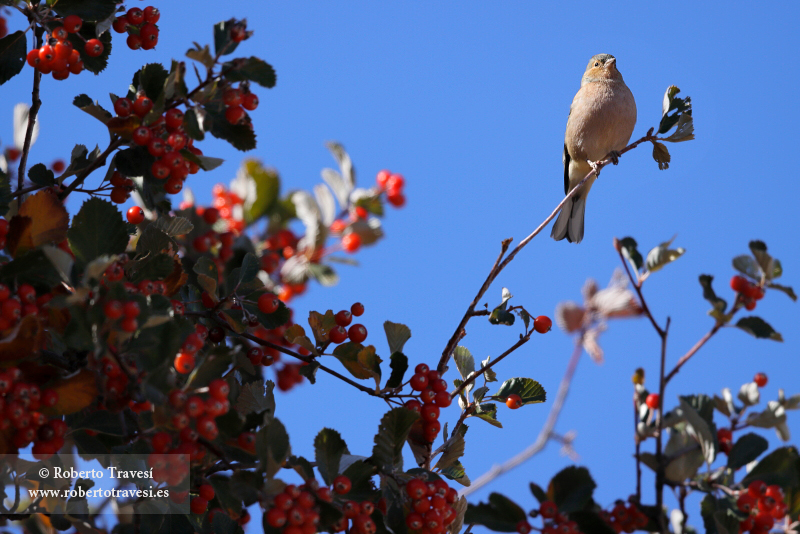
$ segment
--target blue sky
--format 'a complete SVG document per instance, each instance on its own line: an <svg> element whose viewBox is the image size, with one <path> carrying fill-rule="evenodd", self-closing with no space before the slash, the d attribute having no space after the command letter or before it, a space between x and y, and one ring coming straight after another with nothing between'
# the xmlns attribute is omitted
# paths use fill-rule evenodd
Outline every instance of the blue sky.
<svg viewBox="0 0 800 534"><path fill-rule="evenodd" d="M156 52L131 51L119 45L108 69L99 78L87 73L60 83L48 79L43 83L42 134L32 153L32 163L66 157L75 143L94 145L107 139L101 125L69 104L82 91L106 104L108 92L123 93L136 67L181 56L193 41L210 42L213 22L243 15L256 35L238 51L263 58L277 68L278 85L258 92L262 105L252 114L260 145L251 155L280 170L285 189L308 189L320 181L319 170L334 164L322 143L338 139L350 153L362 184L371 186L376 172L385 167L406 175L407 207L388 211L383 242L358 254L361 267L340 267L341 283L333 289L314 288L294 302L297 318L311 310L342 309L358 299L367 306L363 320L380 355L388 356L381 325L385 319L408 324L414 335L405 348L414 363L434 363L497 255L501 238L523 238L545 218L564 195L561 153L568 108L590 56L610 52L637 100L639 116L634 139L659 122L663 91L672 83L693 99L697 140L671 146L671 168L660 172L645 145L623 157L619 166L604 170L588 201L585 240L578 246L548 239L549 229L531 243L498 279L484 300L494 305L504 285L533 313L551 315L558 301L581 299L580 288L588 276L604 286L619 263L611 238L632 235L645 251L677 233L675 244L687 249L685 256L646 281L644 292L658 321L673 318L668 350L668 368L712 326L696 276L714 274L717 291L730 302L731 257L746 253L749 239L763 239L784 265L783 283L800 287L798 184L791 169L796 145L798 71L793 52L800 49L800 38L791 28L798 15L795 5L728 3L723 11L715 3L591 3L463 2L455 9L442 3L322 2L304 5L259 2L251 13L231 2L162 2L161 37ZM658 338L646 320L616 321L601 338L607 361L601 367L584 358L556 431L577 431L576 450L599 484L595 498L605 506L635 491L629 378L634 368L644 366L653 385L657 370ZM757 340L736 329L722 330L672 382L665 401L671 406L679 394L718 393L723 386L736 389L760 370L770 376L763 400L776 398L779 386L797 394L800 307L782 294L771 292L755 311L784 335L785 343ZM278 400L277 415L286 421L295 454L313 455L312 438L324 425L340 430L354 454L368 454L384 405L323 376L316 386L305 385ZM514 412L501 408L502 431L480 421L471 422L464 465L473 479L530 444L546 417L550 402ZM552 400L572 349L572 339L554 329L497 366L499 377L527 376L542 382ZM525 508L533 505L526 482L544 483L569 462L553 444L542 454L471 497L474 502L497 490L515 497ZM519 327L493 327L480 318L470 323L465 344L477 358L500 354L518 338ZM227 160L214 173L194 175L188 182L201 201L209 201L212 184L231 180L243 156L219 140L203 142L204 153ZM3 143L10 139L11 104L29 98L30 68L2 88ZM789 413L789 427L800 435L798 413ZM645 476L645 499L652 499L652 477ZM454 422L459 414L454 406L442 418ZM700 525L697 507L689 523ZM764 431L774 445L774 432Z"/></svg>

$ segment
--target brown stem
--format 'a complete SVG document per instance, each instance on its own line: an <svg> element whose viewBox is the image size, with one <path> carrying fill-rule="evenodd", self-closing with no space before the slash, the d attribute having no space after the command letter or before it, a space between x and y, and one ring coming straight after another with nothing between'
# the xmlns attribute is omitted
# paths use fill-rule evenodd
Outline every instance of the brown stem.
<svg viewBox="0 0 800 534"><path fill-rule="evenodd" d="M577 338L573 352L546 421L534 442L524 450L503 464L494 467L473 481L471 485L460 492L461 495L467 495L479 489L500 476L518 466L543 450L550 439L565 401L582 352L583 331Z"/></svg>
<svg viewBox="0 0 800 534"><path fill-rule="evenodd" d="M671 321L670 317L667 317L665 327L662 331L659 332L661 339L661 349L659 379L659 399L658 412L659 414L657 423L658 429L656 444L656 457L658 464L658 468L656 474L656 509L660 511L663 507L663 491L665 483L665 465L663 461L663 406L666 383L665 377L666 353L668 333ZM659 520L661 531L665 534L669 532L663 514L659 513Z"/></svg>
<svg viewBox="0 0 800 534"><path fill-rule="evenodd" d="M637 395L634 391L634 428L635 450L636 478L636 496L637 502L641 502L641 476L642 472L641 467L641 456L640 458L641 441L638 434L638 429L639 415L637 407Z"/></svg>
<svg viewBox="0 0 800 534"><path fill-rule="evenodd" d="M473 315L475 307L496 278L500 273L529 242L541 232L544 228L558 213L564 204L592 177L599 173L603 167L613 162L610 157L596 163L596 168L589 172L575 187L571 189L546 219L530 234L525 238L503 259L512 239L507 239L502 242L502 250L494 265L453 333L444 350L437 366L438 372L443 373L447 363L464 331L466 324ZM654 141L658 139L653 133L654 129L651 128L646 135L619 151L619 156L635 148L640 144L647 141Z"/></svg>
<svg viewBox="0 0 800 534"><path fill-rule="evenodd" d="M668 382L679 372L681 368L701 347L717 333L722 326L722 323L716 323L713 328L700 339L685 355L680 358L673 369L666 376L664 381Z"/></svg>
<svg viewBox="0 0 800 534"><path fill-rule="evenodd" d="M659 335L663 338L665 333L657 323L648 307L641 290L641 285L637 274L637 279L634 278L629 268L628 264L623 255L621 247L616 246L618 253L628 276L638 295L643 311L650 321L652 325ZM615 237L615 245L618 241Z"/></svg>
<svg viewBox="0 0 800 534"><path fill-rule="evenodd" d="M27 125L25 137L18 169L17 184L17 190L21 190L24 183L27 161L31 145L33 131L35 124L37 115L42 103L39 94L40 84L42 75L40 70L34 69L32 96L32 104L28 112ZM42 45L42 37L44 30L42 27L37 25L35 29L35 47L39 49ZM20 204L24 196L20 193Z"/></svg>
<svg viewBox="0 0 800 534"><path fill-rule="evenodd" d="M117 136L109 144L105 151L98 156L90 165L78 173L70 185L59 194L59 198L63 200L65 198L78 187L79 187L88 176L97 169L105 165L107 157L115 150L123 144L123 140Z"/></svg>
<svg viewBox="0 0 800 534"><path fill-rule="evenodd" d="M454 398L460 394L467 386L475 381L478 377L482 376L485 372L518 348L529 341L531 333L529 333L523 336L512 346L494 360L479 369L473 374L464 380L464 382L455 389L451 394L451 398Z"/></svg>

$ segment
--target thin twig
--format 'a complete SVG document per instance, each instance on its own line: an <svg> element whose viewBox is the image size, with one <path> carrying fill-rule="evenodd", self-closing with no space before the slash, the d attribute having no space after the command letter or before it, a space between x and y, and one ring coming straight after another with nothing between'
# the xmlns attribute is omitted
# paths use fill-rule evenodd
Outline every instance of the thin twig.
<svg viewBox="0 0 800 534"><path fill-rule="evenodd" d="M523 336L511 347L495 359L479 369L473 374L464 380L464 382L457 387L451 394L451 398L454 398L460 394L467 386L475 381L478 377L482 376L489 369L502 360L507 356L530 340L531 332Z"/></svg>
<svg viewBox="0 0 800 534"><path fill-rule="evenodd" d="M656 509L661 510L663 506L663 491L666 479L665 474L665 466L662 454L663 448L663 431L664 427L663 408L664 396L666 384L665 376L666 356L668 333L671 321L669 315L666 320L665 328L659 332L661 339L661 349L659 379L659 385L658 422L657 420L658 431L656 439L656 458L658 462L658 468L656 474ZM659 513L659 521L663 533L668 533L668 528L665 522L663 515Z"/></svg>
<svg viewBox="0 0 800 534"><path fill-rule="evenodd" d="M550 439L565 401L583 349L582 342L584 331L577 338L573 352L546 421L534 442L524 450L503 464L494 467L473 481L471 485L461 491L459 495L467 495L479 489L495 479L526 461L543 450Z"/></svg>
<svg viewBox="0 0 800 534"><path fill-rule="evenodd" d="M453 333L444 350L436 369L442 373L458 342L459 336L463 337L463 332L468 321L473 315L475 307L496 278L500 273L528 243L542 231L546 226L559 212L563 206L589 179L598 174L607 165L613 162L611 158L607 158L595 164L595 168L586 175L575 187L571 189L546 219L530 234L525 238L506 256L504 256L512 239L507 239L502 242L502 250L494 265ZM635 148L643 142L659 140L653 133L652 127L646 135L619 151L619 156Z"/></svg>
<svg viewBox="0 0 800 534"><path fill-rule="evenodd" d="M23 147L22 147L17 179L17 190L21 190L24 183L27 162L32 140L32 137L37 115L42 103L39 96L39 91L42 74L39 69L34 69L32 96L32 104L28 111L26 132ZM39 49L42 45L42 36L45 29L40 26L36 26L35 33L35 47ZM20 203L24 197L20 195Z"/></svg>
<svg viewBox="0 0 800 534"><path fill-rule="evenodd" d="M106 164L106 159L111 153L122 145L124 141L120 137L115 137L109 144L105 151L98 156L91 164L77 174L74 180L59 194L59 198L63 200L65 198L72 192L81 185L86 178L93 172L100 167Z"/></svg>
<svg viewBox="0 0 800 534"><path fill-rule="evenodd" d="M615 246L616 247L623 265L630 280L635 289L641 303L643 311L660 337L664 338L664 331L657 323L648 307L641 290L641 283L638 278L638 272L637 275L637 279L634 278L629 268L628 263L623 256L622 247L616 246L619 240L615 239Z"/></svg>
<svg viewBox="0 0 800 534"><path fill-rule="evenodd" d="M685 355L680 358L673 369L666 375L665 380L667 383L679 372L681 368L699 349L717 333L722 326L722 323L716 323L713 328L700 339Z"/></svg>

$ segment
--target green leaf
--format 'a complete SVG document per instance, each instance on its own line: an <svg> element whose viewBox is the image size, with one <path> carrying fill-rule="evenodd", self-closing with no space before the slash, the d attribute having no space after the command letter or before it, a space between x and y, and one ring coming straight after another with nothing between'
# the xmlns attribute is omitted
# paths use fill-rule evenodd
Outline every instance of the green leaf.
<svg viewBox="0 0 800 534"><path fill-rule="evenodd" d="M142 371L152 371L165 364L171 365L187 336L195 330L192 322L179 316L170 321L154 327L141 330L128 346L128 350L133 354L139 354L136 363L138 368Z"/></svg>
<svg viewBox="0 0 800 534"><path fill-rule="evenodd" d="M792 287L782 285L771 282L767 284L767 287L783 292L790 297L793 301L797 301L798 298L794 291Z"/></svg>
<svg viewBox="0 0 800 534"><path fill-rule="evenodd" d="M548 500L553 501L561 512L569 513L584 509L592 501L592 495L596 485L589 472L585 467L570 466L562 470L553 477L548 486L547 494Z"/></svg>
<svg viewBox="0 0 800 534"><path fill-rule="evenodd" d="M692 115L691 102L691 97L681 98L676 96L681 90L673 85L666 90L663 101L662 110L662 118L659 125L658 133L662 134L667 132L678 123L681 114L685 113L689 115ZM671 115L668 113L675 111Z"/></svg>
<svg viewBox="0 0 800 534"><path fill-rule="evenodd" d="M172 217L168 215L162 215L153 223L156 228L171 237L174 237L189 234L194 228L193 224L187 219L183 217Z"/></svg>
<svg viewBox="0 0 800 534"><path fill-rule="evenodd" d="M375 354L375 349L372 345L365 347L359 343L347 342L339 345L334 349L333 354L356 379L364 379L373 378L376 382L376 387L379 387L379 380L381 376L380 364L382 360Z"/></svg>
<svg viewBox="0 0 800 534"><path fill-rule="evenodd" d="M419 414L402 407L391 409L382 417L377 434L375 434L372 460L385 469L402 469L403 462L402 451L403 445L414 422L419 418Z"/></svg>
<svg viewBox="0 0 800 534"><path fill-rule="evenodd" d="M250 223L269 213L277 203L280 190L280 180L277 172L273 169L265 167L259 160L249 159L244 161L239 170L238 176L232 185L243 199L244 221Z"/></svg>
<svg viewBox="0 0 800 534"><path fill-rule="evenodd" d="M117 6L116 0L57 0L53 5L56 12L63 17L70 15L78 15L85 21L100 21L109 17L115 13Z"/></svg>
<svg viewBox="0 0 800 534"><path fill-rule="evenodd" d="M569 519L576 522L580 532L596 534L614 534L615 530L599 516L596 512L587 510L581 510L569 514Z"/></svg>
<svg viewBox="0 0 800 534"><path fill-rule="evenodd" d="M517 377L506 380L501 386L497 393L494 394L495 397L499 397L504 400L511 394L516 394L521 397L523 404L538 403L546 402L546 393L543 387L536 381L529 378L521 378Z"/></svg>
<svg viewBox="0 0 800 534"><path fill-rule="evenodd" d="M776 449L760 460L758 464L747 474L741 482L745 487L755 480L760 480L769 485L775 484L781 486L786 491L792 489L796 491L800 484L800 460L797 449L793 446L789 446Z"/></svg>
<svg viewBox="0 0 800 534"><path fill-rule="evenodd" d="M98 37L95 24L87 21L89 19L84 19L84 23L79 33L73 34L69 34L69 39L76 51L77 49L84 64L84 69L97 75L104 70L107 66L112 47L111 32L106 32ZM103 52L98 56L89 56L85 51L85 43L87 39L98 38L104 46Z"/></svg>
<svg viewBox="0 0 800 534"><path fill-rule="evenodd" d="M185 55L189 58L199 62L204 65L208 70L214 67L215 63L214 59L210 52L210 49L208 45L202 47L197 43L193 43L196 47L188 50Z"/></svg>
<svg viewBox="0 0 800 534"><path fill-rule="evenodd" d="M502 428L502 424L497 419L497 405L493 403L483 403L475 406L475 411L473 416L481 419L489 423L493 426L500 428Z"/></svg>
<svg viewBox="0 0 800 534"><path fill-rule="evenodd" d="M3 173L0 169L0 216L5 216L9 209L9 204L12 199L11 194L11 190L10 181L7 174Z"/></svg>
<svg viewBox="0 0 800 534"><path fill-rule="evenodd" d="M134 147L119 151L116 155L114 160L117 168L121 174L127 177L150 176L150 167L154 160L145 147Z"/></svg>
<svg viewBox="0 0 800 534"><path fill-rule="evenodd" d="M391 374L385 385L385 389L393 389L399 387L402 383L404 375L409 366L407 356L400 352L394 352L390 358L390 367L392 370Z"/></svg>
<svg viewBox="0 0 800 534"><path fill-rule="evenodd" d="M125 272L127 276L132 283L138 283L144 280L162 280L168 277L173 271L175 267L175 261L170 255L163 253L153 253L139 259L128 261L125 265Z"/></svg>
<svg viewBox="0 0 800 534"><path fill-rule="evenodd" d="M669 164L671 160L671 157L667 148L664 144L656 141L652 141L653 147L652 156L654 160L658 163L659 170L665 170L669 168Z"/></svg>
<svg viewBox="0 0 800 534"><path fill-rule="evenodd" d="M258 84L266 88L271 88L275 86L277 79L275 71L273 67L264 61L256 57L236 59L223 65L223 70L231 69L225 77L231 81L243 81L248 80Z"/></svg>
<svg viewBox="0 0 800 534"><path fill-rule="evenodd" d="M152 63L146 65L134 74L132 85L135 88L141 88L147 96L154 102L160 97L164 89L165 83L170 75L163 65L156 63Z"/></svg>
<svg viewBox="0 0 800 534"><path fill-rule="evenodd" d="M100 106L98 102L94 101L86 94L82 94L75 97L73 101L73 105L97 119L104 124L107 124L110 119L113 118L112 114Z"/></svg>
<svg viewBox="0 0 800 534"><path fill-rule="evenodd" d="M135 430L132 428L126 430L126 418L124 412L115 413L103 410L99 410L83 415L83 411L73 415L65 416L71 430L85 429L95 431L99 433L117 436L125 436L129 432Z"/></svg>
<svg viewBox="0 0 800 534"><path fill-rule="evenodd" d="M714 308L708 313L716 318L717 318L723 314L727 308L727 302L723 299L717 296L712 287L713 276L709 275L699 275L699 282L703 289L703 298L710 302Z"/></svg>
<svg viewBox="0 0 800 534"><path fill-rule="evenodd" d="M687 421L687 431L700 445L705 461L710 465L714 461L716 453L715 442L715 437L711 430L712 426L706 419L701 416L698 412L685 398L680 397L680 411ZM713 406L708 401L708 411L713 414Z"/></svg>
<svg viewBox="0 0 800 534"><path fill-rule="evenodd" d="M695 138L694 133L693 117L688 113L684 113L679 116L677 124L676 131L664 140L668 142L681 142L693 140Z"/></svg>
<svg viewBox="0 0 800 534"><path fill-rule="evenodd" d="M347 496L348 499L359 501L372 498L376 495L371 483L371 478L376 472L375 466L367 462L361 460L357 460L348 466L342 474L351 480L351 489Z"/></svg>
<svg viewBox="0 0 800 534"><path fill-rule="evenodd" d="M405 344L411 336L411 332L409 327L403 324L385 321L384 326L390 353L401 353Z"/></svg>
<svg viewBox="0 0 800 534"><path fill-rule="evenodd" d="M279 470L282 463L290 456L291 451L289 438L284 425L275 417L269 424L261 429L257 434L257 441L256 450L265 468L267 475L271 478Z"/></svg>
<svg viewBox="0 0 800 534"><path fill-rule="evenodd" d="M143 255L148 253L155 254L170 249L174 245L174 240L164 232L158 228L153 224L147 226L142 234L138 239L136 245L136 254Z"/></svg>
<svg viewBox="0 0 800 534"><path fill-rule="evenodd" d="M767 253L767 246L763 241L757 240L749 241L749 247L755 258L762 272L766 274L767 280L780 277L782 273L782 269L778 260L773 259L771 255Z"/></svg>
<svg viewBox="0 0 800 534"><path fill-rule="evenodd" d="M214 37L215 51L218 56L231 54L237 47L239 43L231 39L230 30L232 26L239 24L234 18L230 20L214 24Z"/></svg>
<svg viewBox="0 0 800 534"><path fill-rule="evenodd" d="M783 341L781 334L777 332L767 323L759 317L755 316L750 316L739 319L735 326L752 335L757 338L766 339L770 339L781 342Z"/></svg>
<svg viewBox="0 0 800 534"><path fill-rule="evenodd" d="M334 479L339 475L340 463L343 454L350 454L346 444L337 431L327 428L323 428L314 439L315 458L318 469L322 478L327 485L331 485Z"/></svg>
<svg viewBox="0 0 800 534"><path fill-rule="evenodd" d="M257 276L260 270L260 261L256 258L254 254L247 252L244 257L240 268L238 285L246 285L253 281Z"/></svg>
<svg viewBox="0 0 800 534"><path fill-rule="evenodd" d="M49 186L55 184L55 177L53 171L48 169L44 164L38 163L30 168L28 172L28 178L35 184L43 186Z"/></svg>
<svg viewBox="0 0 800 534"><path fill-rule="evenodd" d="M502 300L500 305L493 309L489 318L489 322L494 325L502 324L503 325L513 325L516 318L512 312L507 311L508 301L512 296L509 290L505 286L502 290Z"/></svg>
<svg viewBox="0 0 800 534"><path fill-rule="evenodd" d="M754 433L749 433L740 437L734 445L728 455L728 467L734 470L738 469L755 460L764 452L768 449L769 445L766 439Z"/></svg>
<svg viewBox="0 0 800 534"><path fill-rule="evenodd" d="M465 469L460 461L455 461L445 468L441 469L441 474L447 478L455 481L462 485L467 487L471 485L471 482L469 478L466 474Z"/></svg>
<svg viewBox="0 0 800 534"><path fill-rule="evenodd" d="M474 358L468 349L462 346L457 346L454 351L453 356L457 369L462 377L466 380L471 373L475 372L475 362Z"/></svg>
<svg viewBox="0 0 800 534"><path fill-rule="evenodd" d="M464 437L468 429L467 425L461 424L458 428L444 443L442 453L434 468L442 470L455 465L465 452L465 441ZM461 477L452 477L456 479ZM465 476L462 472L461 476Z"/></svg>
<svg viewBox="0 0 800 534"><path fill-rule="evenodd" d="M624 257L633 265L634 271L638 272L644 264L643 259L637 248L637 242L631 237L622 238L619 243Z"/></svg>
<svg viewBox="0 0 800 534"><path fill-rule="evenodd" d="M735 269L755 280L760 280L761 276L760 268L754 258L748 255L739 255L734 258L732 262Z"/></svg>
<svg viewBox="0 0 800 534"><path fill-rule="evenodd" d="M186 149L180 151L186 160L196 163L199 167L205 171L210 171L215 169L224 163L224 159L195 154Z"/></svg>
<svg viewBox="0 0 800 534"><path fill-rule="evenodd" d="M205 137L197 112L194 108L189 108L184 115L184 127L188 136L195 140L202 141Z"/></svg>
<svg viewBox="0 0 800 534"><path fill-rule="evenodd" d="M538 485L530 481L529 485L531 492L540 504L547 500L547 496L544 490Z"/></svg>
<svg viewBox="0 0 800 534"><path fill-rule="evenodd" d="M74 217L67 234L70 246L77 261L83 265L100 256L124 253L128 243L128 237L127 228L120 212L112 203L94 196L83 203L80 210Z"/></svg>
<svg viewBox="0 0 800 534"><path fill-rule="evenodd" d="M242 151L248 151L256 148L256 135L249 125L244 123L236 124L229 123L225 117L224 110L221 104L210 104L205 107L207 113L205 118L203 127L205 131L209 132L215 137L227 141L236 149Z"/></svg>
<svg viewBox="0 0 800 534"><path fill-rule="evenodd" d="M646 266L648 271L652 273L659 270L669 263L676 260L685 253L685 249L680 247L673 249L668 249L676 237L675 236L667 242L662 243L648 252L646 260Z"/></svg>
<svg viewBox="0 0 800 534"><path fill-rule="evenodd" d="M339 277L331 266L325 264L313 263L309 263L307 266L307 272L310 278L317 280L323 287L332 287L339 283Z"/></svg>
<svg viewBox="0 0 800 534"><path fill-rule="evenodd" d="M27 47L25 33L21 31L17 31L0 39L0 86L23 70L22 69L26 61Z"/></svg>
<svg viewBox="0 0 800 534"><path fill-rule="evenodd" d="M526 519L525 511L518 505L503 495L496 493L491 493L489 497L489 503L482 502L476 505L469 504L465 515L464 522L470 524L477 524L482 525L493 531L504 532L516 532L516 527L519 522Z"/></svg>
<svg viewBox="0 0 800 534"><path fill-rule="evenodd" d="M242 385L237 398L235 407L237 412L243 415L256 414L265 414L269 417L273 416L275 411L275 401L273 391L274 387L274 383L269 381L265 384L263 380L257 380Z"/></svg>

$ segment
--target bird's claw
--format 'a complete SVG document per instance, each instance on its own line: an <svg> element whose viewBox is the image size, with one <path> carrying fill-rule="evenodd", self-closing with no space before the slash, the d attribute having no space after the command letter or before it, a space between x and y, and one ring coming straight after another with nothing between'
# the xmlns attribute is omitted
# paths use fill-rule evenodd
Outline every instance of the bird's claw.
<svg viewBox="0 0 800 534"><path fill-rule="evenodd" d="M611 160L614 165L618 165L620 155L622 155L617 151L611 151L608 155L607 157L611 159Z"/></svg>
<svg viewBox="0 0 800 534"><path fill-rule="evenodd" d="M587 160L587 162L593 170L595 174L596 177L599 177L601 166L601 162L596 162L589 160Z"/></svg>

